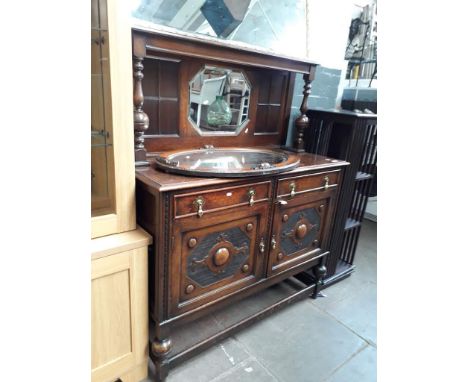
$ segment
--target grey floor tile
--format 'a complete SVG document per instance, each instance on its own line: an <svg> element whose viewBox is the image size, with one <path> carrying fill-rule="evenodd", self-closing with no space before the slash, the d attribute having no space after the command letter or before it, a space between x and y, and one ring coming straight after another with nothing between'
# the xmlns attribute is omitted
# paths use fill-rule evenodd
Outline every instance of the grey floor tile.
<svg viewBox="0 0 468 382"><path fill-rule="evenodd" d="M326 382L374 382L377 380L377 376L376 357L377 359L376 349L371 346L368 346L357 354L336 371L330 377L326 379Z"/></svg>
<svg viewBox="0 0 468 382"><path fill-rule="evenodd" d="M323 308L327 312L367 341L377 344L376 321L376 309L377 303L376 288L374 284L365 284L359 289L359 293L351 296L333 305L331 304Z"/></svg>
<svg viewBox="0 0 468 382"><path fill-rule="evenodd" d="M260 323L236 336L240 343L244 345L247 351L252 355L270 372L282 382L319 382L343 363L366 344L361 339L331 317L327 315L306 301L302 301L272 316L267 320Z"/></svg>
<svg viewBox="0 0 468 382"><path fill-rule="evenodd" d="M362 226L358 243L358 251L359 249L363 250L375 258L376 257L377 237L376 239L377 233L377 223L371 221L366 219L363 219ZM355 262L359 261L360 256L356 255Z"/></svg>
<svg viewBox="0 0 468 382"><path fill-rule="evenodd" d="M309 301L321 309L326 310L340 304L343 301L356 296L362 295L362 291L367 288L376 288L376 284L370 281L361 279L353 274L351 276L323 290L322 293L325 297L320 297L316 299L310 299Z"/></svg>
<svg viewBox="0 0 468 382"><path fill-rule="evenodd" d="M355 265L356 267L354 273L350 277L358 281L367 282L377 284L376 258L371 259L360 259L360 261L356 261Z"/></svg>
<svg viewBox="0 0 468 382"><path fill-rule="evenodd" d="M279 381L273 375L254 359L249 359L249 360L242 362L242 364L219 377L211 382L273 382Z"/></svg>
<svg viewBox="0 0 468 382"><path fill-rule="evenodd" d="M351 277L360 279L364 281L377 282L377 267L376 228L377 224L368 220L364 220L362 224L361 234L360 235L354 261L354 265L356 266L355 271Z"/></svg>
<svg viewBox="0 0 468 382"><path fill-rule="evenodd" d="M197 356L189 360L183 364L169 371L169 375L165 382L206 382L210 381L229 370L248 358L248 354L232 339L227 339L220 344L216 345ZM154 367L150 362L150 370L147 381L154 381Z"/></svg>
<svg viewBox="0 0 468 382"><path fill-rule="evenodd" d="M377 298L376 283L377 279L376 268L377 263L376 246L376 223L364 220L359 241L355 259L356 271L348 278L324 290L325 298L319 298L314 300L310 300L314 305L331 315L366 340L375 345L377 343L376 332L376 317Z"/></svg>

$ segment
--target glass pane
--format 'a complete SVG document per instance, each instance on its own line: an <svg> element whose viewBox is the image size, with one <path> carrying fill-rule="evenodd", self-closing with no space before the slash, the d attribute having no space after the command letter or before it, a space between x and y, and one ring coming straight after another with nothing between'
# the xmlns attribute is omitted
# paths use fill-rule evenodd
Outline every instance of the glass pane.
<svg viewBox="0 0 468 382"><path fill-rule="evenodd" d="M212 36L222 39L236 41L265 48L281 54L301 57L305 57L307 52L306 31L306 0L284 0L280 1L264 0L240 0L234 1L212 0L138 0L132 12L133 17L156 24L175 28L183 31Z"/></svg>
<svg viewBox="0 0 468 382"><path fill-rule="evenodd" d="M189 119L194 127L203 135L229 134L234 135L238 135L247 122L251 87L247 79L241 71L215 67L206 66L194 76L189 83Z"/></svg>
<svg viewBox="0 0 468 382"><path fill-rule="evenodd" d="M108 43L106 0L91 0L91 7L91 204L92 216L104 214L112 212L114 204L112 181L113 177L112 170L112 144L111 140L112 134L110 102L110 87L109 74Z"/></svg>

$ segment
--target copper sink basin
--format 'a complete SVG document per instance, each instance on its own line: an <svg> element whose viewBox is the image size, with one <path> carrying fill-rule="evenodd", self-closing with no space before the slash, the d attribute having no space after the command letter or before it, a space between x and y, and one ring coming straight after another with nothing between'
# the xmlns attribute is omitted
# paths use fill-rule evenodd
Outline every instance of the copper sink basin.
<svg viewBox="0 0 468 382"><path fill-rule="evenodd" d="M220 177L241 177L254 176L279 173L290 170L298 166L300 162L299 156L280 150L263 149L253 148L214 148L209 147L200 149L174 151L162 153L156 156L155 163L157 167L166 171L180 174L205 177L209 176Z"/></svg>

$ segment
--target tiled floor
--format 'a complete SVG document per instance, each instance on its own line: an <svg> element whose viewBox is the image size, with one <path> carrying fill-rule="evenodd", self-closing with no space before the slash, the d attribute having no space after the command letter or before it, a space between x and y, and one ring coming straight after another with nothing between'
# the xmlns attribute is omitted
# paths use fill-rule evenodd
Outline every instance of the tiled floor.
<svg viewBox="0 0 468 382"><path fill-rule="evenodd" d="M170 371L167 382L271 382L376 382L376 280L376 223L365 220L361 232L355 261L356 271L348 278L324 290L326 296L315 300L306 299L278 312ZM154 381L154 373L151 365L147 381Z"/></svg>

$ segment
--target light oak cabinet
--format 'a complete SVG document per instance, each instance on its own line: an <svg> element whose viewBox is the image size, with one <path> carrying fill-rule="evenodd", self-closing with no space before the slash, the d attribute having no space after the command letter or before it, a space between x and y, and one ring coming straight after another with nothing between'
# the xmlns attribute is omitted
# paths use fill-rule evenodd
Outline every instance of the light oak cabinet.
<svg viewBox="0 0 468 382"><path fill-rule="evenodd" d="M151 242L150 236L136 226L135 211L135 179L132 124L133 126L131 32L129 20L129 3L122 0L91 0L91 222L91 305L91 336L92 340L91 365L91 378L93 382L111 382L119 379L123 382L138 382L147 377L148 339L148 297L147 286L148 281L147 261L148 246Z"/></svg>
<svg viewBox="0 0 468 382"><path fill-rule="evenodd" d="M91 266L91 321L92 355L91 365L93 382L104 381L114 381L119 378L124 382L137 382L145 378L147 374L148 342L147 265L148 267L147 247L151 240L150 236L140 228L136 230L93 240L92 242L93 250Z"/></svg>

